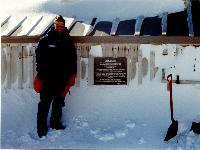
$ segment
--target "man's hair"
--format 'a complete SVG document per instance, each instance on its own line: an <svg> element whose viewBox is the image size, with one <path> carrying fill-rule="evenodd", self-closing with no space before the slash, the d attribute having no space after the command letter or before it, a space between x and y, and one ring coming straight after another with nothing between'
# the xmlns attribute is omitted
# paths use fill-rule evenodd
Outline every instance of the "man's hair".
<svg viewBox="0 0 200 150"><path fill-rule="evenodd" d="M56 20L58 22L63 22L65 25L65 21L64 18L60 15L59 15L55 17L54 22L55 24Z"/></svg>

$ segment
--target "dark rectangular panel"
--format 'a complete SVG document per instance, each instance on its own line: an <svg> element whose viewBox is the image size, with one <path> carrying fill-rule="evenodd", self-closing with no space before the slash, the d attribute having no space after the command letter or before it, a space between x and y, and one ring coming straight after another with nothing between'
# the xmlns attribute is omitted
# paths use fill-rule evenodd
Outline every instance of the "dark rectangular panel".
<svg viewBox="0 0 200 150"><path fill-rule="evenodd" d="M94 58L94 84L97 85L122 85L127 84L127 59L124 57L112 58L114 57L98 57Z"/></svg>
<svg viewBox="0 0 200 150"><path fill-rule="evenodd" d="M168 13L167 22L167 35L174 36L188 36L189 34L188 24L187 19L187 10L185 10L180 12L169 14Z"/></svg>
<svg viewBox="0 0 200 150"><path fill-rule="evenodd" d="M148 17L144 19L141 27L140 34L141 35L146 35L157 36L162 34L162 24L161 26L162 19L158 17Z"/></svg>
<svg viewBox="0 0 200 150"><path fill-rule="evenodd" d="M106 21L101 21L97 23L94 28L90 35L93 36L99 36L106 35L110 35L111 30L112 26L112 22Z"/></svg>
<svg viewBox="0 0 200 150"><path fill-rule="evenodd" d="M116 34L117 35L134 35L135 31L135 28L136 20L134 19L130 20L128 20L120 21L120 22L117 29Z"/></svg>

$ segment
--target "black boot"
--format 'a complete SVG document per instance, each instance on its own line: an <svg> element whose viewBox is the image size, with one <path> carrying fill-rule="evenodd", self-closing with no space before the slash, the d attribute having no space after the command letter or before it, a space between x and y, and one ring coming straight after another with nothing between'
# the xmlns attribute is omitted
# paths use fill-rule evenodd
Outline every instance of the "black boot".
<svg viewBox="0 0 200 150"><path fill-rule="evenodd" d="M38 136L41 138L42 137L47 135L48 129L46 126L38 126L37 129Z"/></svg>
<svg viewBox="0 0 200 150"><path fill-rule="evenodd" d="M60 130L64 130L65 128L66 127L62 124L61 120L62 116L62 108L64 105L64 97L58 97L56 98L55 98L52 104L52 111L50 121L50 127L53 129Z"/></svg>
<svg viewBox="0 0 200 150"><path fill-rule="evenodd" d="M52 122L51 120L50 127L53 129L59 130L63 130L67 127L60 122L62 121L56 122Z"/></svg>

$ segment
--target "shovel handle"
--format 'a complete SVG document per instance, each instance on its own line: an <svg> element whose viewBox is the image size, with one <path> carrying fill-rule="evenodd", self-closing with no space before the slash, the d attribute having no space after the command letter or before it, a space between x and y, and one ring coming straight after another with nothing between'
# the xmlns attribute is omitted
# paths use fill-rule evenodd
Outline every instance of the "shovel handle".
<svg viewBox="0 0 200 150"><path fill-rule="evenodd" d="M169 82L170 81L169 79L170 77L172 81L172 74L169 74L167 77L167 81Z"/></svg>
<svg viewBox="0 0 200 150"><path fill-rule="evenodd" d="M170 91L169 89L170 93L170 107L171 113L171 117L172 123L174 121L173 114L173 104L172 91L172 74L169 74L167 77L168 85L169 83L169 87ZM169 80L169 78L170 78L170 79Z"/></svg>

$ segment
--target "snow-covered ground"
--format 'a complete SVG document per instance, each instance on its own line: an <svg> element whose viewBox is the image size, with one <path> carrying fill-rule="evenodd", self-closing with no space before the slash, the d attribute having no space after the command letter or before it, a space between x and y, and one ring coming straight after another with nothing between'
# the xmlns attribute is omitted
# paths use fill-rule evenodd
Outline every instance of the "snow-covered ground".
<svg viewBox="0 0 200 150"><path fill-rule="evenodd" d="M175 119L178 119L179 123L179 128L178 137L169 142L163 142L167 130L170 124L169 100L168 93L166 89L166 85L156 82L152 82L141 86L132 85L130 86L97 86L74 88L71 90L72 96L67 96L64 111L63 119L67 127L64 131L58 131L50 129L49 133L45 138L39 139L36 132L36 122L37 104L39 100L39 96L31 89L18 90L14 89L2 93L2 148L94 148L99 149L114 148L118 148L122 149L129 148L162 149L166 148L177 149L196 149L200 147L200 137L189 131L192 121L197 118L200 114L199 108L200 86L188 85L174 85L174 108Z"/></svg>
<svg viewBox="0 0 200 150"><path fill-rule="evenodd" d="M178 134L175 138L168 142L163 141L170 124L169 94L166 83L161 83L161 68L165 67L168 74L172 72L174 76L180 73L182 79L190 79L200 80L199 76L200 70L200 48L189 46L184 48L176 45L162 45L158 46L152 45L141 45L140 49L143 51L143 57L149 58L150 50L156 51L156 64L159 68L156 77L153 81L149 81L149 72L143 80L143 84L138 86L137 79L137 73L134 80L131 81L129 85L108 86L98 85L87 86L87 75L81 82L81 86L71 88L71 95L66 96L66 105L63 110L63 121L68 127L63 131L58 131L50 129L46 137L41 139L37 137L36 128L37 103L39 102L39 94L36 94L33 89L25 89L21 90L13 88L9 90L2 89L2 101L1 99L2 109L1 117L2 123L2 148L83 148L106 149L186 149L199 149L200 145L200 137L190 131L192 121L200 121L200 103L199 99L200 95L200 85L193 85L173 84L174 116L179 122ZM171 49L166 57L161 55L163 48ZM194 57L196 59L196 71L192 70ZM178 48L180 53L174 57L174 52ZM84 58L83 60L87 64L88 60ZM176 66L175 68L171 67Z"/></svg>

